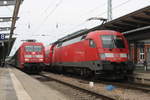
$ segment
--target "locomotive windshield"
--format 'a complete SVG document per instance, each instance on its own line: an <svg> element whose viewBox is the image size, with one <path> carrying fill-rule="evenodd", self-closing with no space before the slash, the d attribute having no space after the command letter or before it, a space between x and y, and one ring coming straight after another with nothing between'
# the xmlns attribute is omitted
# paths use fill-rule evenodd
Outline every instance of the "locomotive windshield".
<svg viewBox="0 0 150 100"><path fill-rule="evenodd" d="M103 35L101 36L103 47L104 48L125 48L125 45L122 37L121 36L111 35Z"/></svg>
<svg viewBox="0 0 150 100"><path fill-rule="evenodd" d="M42 49L42 47L40 46L25 46L26 53L27 52L40 52Z"/></svg>

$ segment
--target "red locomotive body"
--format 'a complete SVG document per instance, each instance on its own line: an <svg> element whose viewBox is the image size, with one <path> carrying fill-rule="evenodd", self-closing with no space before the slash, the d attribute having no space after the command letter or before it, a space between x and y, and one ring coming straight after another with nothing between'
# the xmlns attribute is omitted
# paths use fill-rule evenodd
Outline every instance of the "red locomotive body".
<svg viewBox="0 0 150 100"><path fill-rule="evenodd" d="M128 57L129 51L128 44L126 40L122 34L118 32L109 30L101 30L97 31L94 31L87 34L83 34L74 36L65 37L59 40L55 43L56 47L55 45L53 52L53 57L52 61L54 68L58 68L62 70L68 70L68 69L76 73L80 72L81 75L89 75L89 73L92 73L97 74L103 76L107 75L114 78L121 78L130 73L132 73L134 67L133 66L131 62L129 62Z"/></svg>
<svg viewBox="0 0 150 100"><path fill-rule="evenodd" d="M52 57L53 51L52 53L53 45L48 45L50 46L45 47L45 55L44 62L46 67L44 68L47 70L49 70L52 63Z"/></svg>
<svg viewBox="0 0 150 100"><path fill-rule="evenodd" d="M38 72L42 71L44 64L44 55L45 57L44 47L42 43L34 42L24 42L19 48L15 54L15 56L13 57L15 61L15 66L23 70L31 72Z"/></svg>

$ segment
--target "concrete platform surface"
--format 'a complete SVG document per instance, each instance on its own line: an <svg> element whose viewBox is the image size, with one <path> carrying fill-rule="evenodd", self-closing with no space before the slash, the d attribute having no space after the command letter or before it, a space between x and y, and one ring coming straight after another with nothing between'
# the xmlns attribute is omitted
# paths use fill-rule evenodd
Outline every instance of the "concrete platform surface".
<svg viewBox="0 0 150 100"><path fill-rule="evenodd" d="M60 92L53 89L32 78L26 74L14 68L1 68L0 66L0 100L67 100L67 98L62 94Z"/></svg>

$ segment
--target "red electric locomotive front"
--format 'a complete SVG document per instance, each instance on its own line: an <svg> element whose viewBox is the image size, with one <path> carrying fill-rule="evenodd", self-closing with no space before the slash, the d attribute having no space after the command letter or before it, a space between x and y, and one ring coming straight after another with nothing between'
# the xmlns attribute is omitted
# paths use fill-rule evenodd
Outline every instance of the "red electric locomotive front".
<svg viewBox="0 0 150 100"><path fill-rule="evenodd" d="M133 64L128 60L128 56L129 52L128 44L126 40L122 34L118 32L109 30L101 30L97 31L94 31L86 34L67 36L57 41L55 44L53 56L53 66L55 66L55 68L58 68L64 71L70 71L75 73L79 73L82 75L89 75L95 73L93 74L99 75L106 78L106 77L116 79L124 78L127 74L131 74L134 68Z"/></svg>
<svg viewBox="0 0 150 100"><path fill-rule="evenodd" d="M38 72L42 71L44 64L44 55L45 57L44 47L42 43L34 42L24 42L20 47L16 53L14 57L15 59L15 66L16 66L21 69L26 71L33 72Z"/></svg>

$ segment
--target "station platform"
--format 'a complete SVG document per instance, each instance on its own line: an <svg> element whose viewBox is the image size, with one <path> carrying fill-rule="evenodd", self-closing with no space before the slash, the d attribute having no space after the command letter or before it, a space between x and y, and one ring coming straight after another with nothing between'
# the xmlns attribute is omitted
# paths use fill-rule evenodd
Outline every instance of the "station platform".
<svg viewBox="0 0 150 100"><path fill-rule="evenodd" d="M58 91L54 90L38 81L39 80L34 79L28 75L14 68L9 67L5 68L1 68L0 66L0 100L67 100L67 98L62 94Z"/></svg>
<svg viewBox="0 0 150 100"><path fill-rule="evenodd" d="M150 70L144 71L146 70L135 70L133 73L133 75L129 76L129 80L131 80L135 82L136 83L140 83L150 85Z"/></svg>

